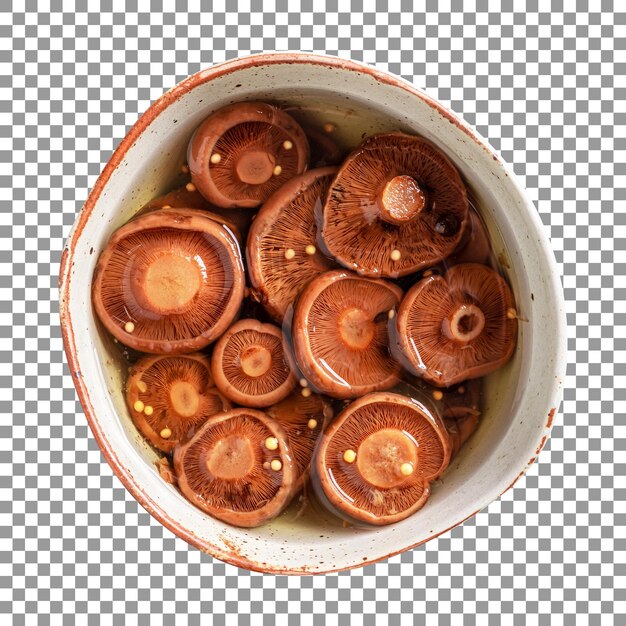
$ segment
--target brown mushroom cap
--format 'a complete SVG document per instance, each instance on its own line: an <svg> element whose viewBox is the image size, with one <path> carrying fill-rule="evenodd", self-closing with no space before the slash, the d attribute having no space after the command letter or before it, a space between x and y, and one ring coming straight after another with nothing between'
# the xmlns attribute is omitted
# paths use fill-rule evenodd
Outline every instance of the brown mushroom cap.
<svg viewBox="0 0 626 626"><path fill-rule="evenodd" d="M433 400L436 408L442 417L448 433L452 448L451 458L455 457L467 439L471 436L478 426L481 413L481 396L483 384L483 378L478 378L465 381L458 385L442 390L434 387L422 379L416 379L416 384L427 389L427 393Z"/></svg>
<svg viewBox="0 0 626 626"><path fill-rule="evenodd" d="M203 355L152 356L143 358L131 368L126 387L126 400L132 418L139 431L157 448L165 452L171 451L180 441L192 436L195 430L211 416L231 408L231 404L213 385L209 361Z"/></svg>
<svg viewBox="0 0 626 626"><path fill-rule="evenodd" d="M188 500L214 517L232 525L243 527L255 527L277 516L288 503L293 494L293 487L296 477L295 468L284 429L264 413L253 409L239 408L210 418L191 440L177 447L174 452L174 466L181 491ZM267 447L268 440L272 441L275 445Z"/></svg>
<svg viewBox="0 0 626 626"><path fill-rule="evenodd" d="M224 395L239 404L254 407L266 407L285 398L294 388L297 381L291 363L291 356L284 341L281 329L271 324L265 324L253 319L243 319L232 325L216 344L212 354L211 365L212 373L217 386Z"/></svg>
<svg viewBox="0 0 626 626"><path fill-rule="evenodd" d="M373 391L390 388L397 382L400 367L391 357L388 350L388 327L389 311L397 306L402 296L400 288L386 281L363 278L344 270L334 270L323 274L312 280L300 295L296 304L292 324L292 335L296 360L301 371L314 388L335 398L351 398Z"/></svg>
<svg viewBox="0 0 626 626"><path fill-rule="evenodd" d="M457 454L468 439L475 431L478 426L480 413L479 411L468 407L458 406L450 408L444 417L444 421L449 437L451 444L451 455L453 458Z"/></svg>
<svg viewBox="0 0 626 626"><path fill-rule="evenodd" d="M148 213L127 223L114 233L100 257L94 273L92 299L96 313L108 331L122 343L143 352L161 354L185 353L200 349L215 340L235 318L243 298L244 272L240 249L232 233L211 219L195 211L166 209Z"/></svg>
<svg viewBox="0 0 626 626"><path fill-rule="evenodd" d="M348 406L331 424L323 434L314 458L314 484L323 490L323 500L342 515L363 522L376 525L386 525L406 518L424 505L430 494L430 483L446 469L450 458L450 444L444 424L418 401L403 395L385 392L379 392L363 396Z"/></svg>
<svg viewBox="0 0 626 626"><path fill-rule="evenodd" d="M206 216L211 218L232 230L240 243L245 240L253 215L248 209L225 209L214 205L207 201L197 189L189 190L185 185L165 194L154 198L141 208L135 216L136 217L153 210L166 208L177 209L192 209L204 211Z"/></svg>
<svg viewBox="0 0 626 626"><path fill-rule="evenodd" d="M197 188L210 202L225 208L243 207L256 208L289 179L305 171L309 157L309 146L303 130L291 116L272 105L259 102L243 102L223 107L205 119L196 131L189 145L188 160L193 182Z"/></svg>
<svg viewBox="0 0 626 626"><path fill-rule="evenodd" d="M447 258L445 263L448 266L465 263L470 263L487 264L489 261L491 250L490 240L485 227L480 217L474 209L470 209L468 216L469 218L462 238L457 248L450 257Z"/></svg>
<svg viewBox="0 0 626 626"><path fill-rule="evenodd" d="M301 391L295 391L284 400L266 409L266 413L282 426L287 434L290 448L295 465L297 479L294 488L294 493L302 488L309 475L309 469L315 446L327 423L333 416L333 409L329 401L317 394L302 395Z"/></svg>
<svg viewBox="0 0 626 626"><path fill-rule="evenodd" d="M441 152L425 139L397 132L370 136L345 160L330 187L324 209L322 236L328 251L340 264L365 276L401 277L442 260L452 252L460 240L467 218L468 202L466 189L456 168Z"/></svg>
<svg viewBox="0 0 626 626"><path fill-rule="evenodd" d="M495 271L485 266L476 264L464 264L451 267L444 276L433 275L421 280L408 291L399 308L397 318L397 344L408 370L438 386L446 387L467 379L484 376L503 365L511 356L515 348L517 335L517 320L513 295L505 280Z"/></svg>
<svg viewBox="0 0 626 626"><path fill-rule="evenodd" d="M315 276L331 268L332 264L317 248L317 234L316 211L319 216L331 180L336 171L333 166L309 171L290 180L267 200L255 218L249 233L246 251L247 264L251 283L255 296L276 321L281 322L290 305L307 282Z"/></svg>

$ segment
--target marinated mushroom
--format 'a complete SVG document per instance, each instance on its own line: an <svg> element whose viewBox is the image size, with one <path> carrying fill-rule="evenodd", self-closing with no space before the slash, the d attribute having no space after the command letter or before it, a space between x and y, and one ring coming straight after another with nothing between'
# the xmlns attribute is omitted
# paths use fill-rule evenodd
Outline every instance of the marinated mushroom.
<svg viewBox="0 0 626 626"><path fill-rule="evenodd" d="M426 139L397 132L369 136L344 162L329 189L323 215L322 236L327 250L340 264L365 276L401 277L441 261L453 251L459 242L466 223L468 208L467 192L456 167Z"/></svg>
<svg viewBox="0 0 626 626"><path fill-rule="evenodd" d="M96 313L108 331L123 344L143 352L159 354L186 353L201 349L219 337L235 317L242 302L244 289L244 269L239 246L232 232L197 211L165 209L147 213L129 222L114 233L98 261L94 274L92 299Z"/></svg>
<svg viewBox="0 0 626 626"><path fill-rule="evenodd" d="M461 240L457 248L450 257L446 258L446 265L450 266L465 263L469 263L488 264L491 252L491 248L489 238L485 227L480 217L475 210L470 209L468 215L468 222Z"/></svg>
<svg viewBox="0 0 626 626"><path fill-rule="evenodd" d="M397 382L400 366L391 358L388 348L388 321L402 297L402 291L397 286L382 280L363 278L344 270L334 270L320 275L309 283L301 293L296 304L292 324L292 335L295 355L300 370L316 390L336 398L352 398L372 391L390 388Z"/></svg>
<svg viewBox="0 0 626 626"><path fill-rule="evenodd" d="M296 474L285 431L279 424L264 413L253 409L239 408L210 418L192 439L176 448L174 452L174 466L180 490L188 500L214 517L232 525L243 527L255 527L277 516L284 508L292 497ZM265 445L271 440L272 446Z"/></svg>
<svg viewBox="0 0 626 626"><path fill-rule="evenodd" d="M309 146L303 130L291 116L274 106L259 102L245 102L225 106L207 117L195 132L188 149L188 161L193 183L206 199L223 208L256 208L289 179L305 171L309 158Z"/></svg>
<svg viewBox="0 0 626 626"><path fill-rule="evenodd" d="M418 379L416 383L428 388L428 393L434 402L436 408L442 417L448 433L452 448L451 458L456 456L460 449L477 428L479 422L481 401L482 379L471 379L453 387L442 390L433 386L422 379Z"/></svg>
<svg viewBox="0 0 626 626"><path fill-rule="evenodd" d="M337 168L329 167L309 171L290 180L268 199L256 216L249 233L246 251L247 264L254 298L261 302L273 319L280 322L302 288L310 279L331 268L333 264L317 249L317 233L316 212L319 217L330 182Z"/></svg>
<svg viewBox="0 0 626 626"><path fill-rule="evenodd" d="M451 445L451 456L454 458L464 444L474 432L478 426L480 413L479 411L468 407L456 406L449 409L444 415L444 423L447 430Z"/></svg>
<svg viewBox="0 0 626 626"><path fill-rule="evenodd" d="M191 437L197 428L211 416L231 408L230 402L214 387L210 369L210 362L203 355L160 356L144 357L131 368L126 387L126 400L133 421L138 429L150 443L161 451L169 452L182 440Z"/></svg>
<svg viewBox="0 0 626 626"><path fill-rule="evenodd" d="M517 336L517 317L513 295L505 280L495 271L483 265L463 264L452 267L444 276L432 275L423 279L408 291L399 308L397 318L397 351L407 369L437 386L446 387L465 380L486 375L503 365L513 354Z"/></svg>
<svg viewBox="0 0 626 626"><path fill-rule="evenodd" d="M206 216L210 217L233 231L241 243L240 235L245 240L253 216L252 212L246 209L226 209L213 205L205 199L195 187L190 190L188 185L184 185L166 194L154 198L140 209L136 216L157 209L192 209L204 211Z"/></svg>
<svg viewBox="0 0 626 626"><path fill-rule="evenodd" d="M403 395L378 391L362 397L350 404L331 424L322 436L314 458L314 484L321 492L321 501L341 516L349 519L376 525L390 524L404 519L422 507L429 497L431 481L437 478L448 466L451 449L447 432L441 420L418 401Z"/></svg>
<svg viewBox="0 0 626 626"><path fill-rule="evenodd" d="M324 431L326 424L333 416L333 410L330 402L318 394L295 391L284 400L266 409L266 413L283 427L288 437L288 441L295 466L297 479L294 488L294 493L300 490L308 480L310 464L315 447L320 436Z"/></svg>
<svg viewBox="0 0 626 626"><path fill-rule="evenodd" d="M266 407L283 399L292 391L297 382L291 363L291 356L280 329L272 324L266 324L253 319L243 319L232 325L216 344L213 351L211 362L212 373L217 386L224 395L236 403L252 407Z"/></svg>

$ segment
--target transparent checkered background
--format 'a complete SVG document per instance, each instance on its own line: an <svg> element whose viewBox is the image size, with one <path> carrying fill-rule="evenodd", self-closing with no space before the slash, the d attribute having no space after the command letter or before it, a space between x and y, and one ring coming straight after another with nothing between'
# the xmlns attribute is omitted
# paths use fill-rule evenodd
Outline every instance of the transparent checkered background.
<svg viewBox="0 0 626 626"><path fill-rule="evenodd" d="M367 11L361 2L316 1L296 2L240 2L238 11L225 10L225 2L109 2L4 1L0 5L0 220L0 337L0 456L1 505L0 612L14 613L14 623L29 623L36 613L44 623L99 621L169 623L188 614L219 624L264 613L263 623L343 623L390 624L435 621L456 624L463 613L467 623L626 624L626 513L624 484L626 443L625 225L626 177L626 13L622 0L497 2L377 2ZM125 133L152 101L191 72L238 55L274 49L303 49L355 58L408 78L463 116L514 165L551 235L567 298L570 355L565 399L547 448L516 487L464 525L422 547L373 566L336 575L297 578L250 573L212 559L173 536L143 510L113 476L90 433L64 361L57 308L57 274L63 242L96 177Z"/></svg>

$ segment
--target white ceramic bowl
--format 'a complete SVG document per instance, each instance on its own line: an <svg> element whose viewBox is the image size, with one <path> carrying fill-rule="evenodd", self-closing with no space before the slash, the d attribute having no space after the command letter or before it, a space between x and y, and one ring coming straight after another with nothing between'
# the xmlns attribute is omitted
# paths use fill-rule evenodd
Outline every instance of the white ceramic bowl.
<svg viewBox="0 0 626 626"><path fill-rule="evenodd" d="M63 252L60 281L61 315L65 347L75 385L95 438L119 479L145 508L174 533L217 558L249 569L279 573L312 573L333 571L364 565L422 544L468 519L511 487L533 462L546 442L560 398L565 366L565 320L561 286L550 246L534 207L516 181L512 171L474 129L411 84L366 66L332 57L287 53L246 57L209 68L183 81L153 104L129 132L101 174L77 220ZM153 464L157 456L136 432L125 406L122 391L125 372L109 339L99 331L90 302L91 279L96 260L112 232L130 218L149 199L169 189L185 157L188 140L196 126L212 111L230 102L249 99L269 100L290 105L305 104L313 117L335 123L340 137L356 144L363 130L371 133L394 128L423 135L438 145L456 164L477 197L497 252L507 265L506 272L525 323L521 323L518 347L512 362L486 380L486 405L480 427L434 488L428 504L415 515L395 525L367 530L334 525L323 527L306 516L294 521L289 515L258 529L237 529L205 515L161 479Z"/></svg>

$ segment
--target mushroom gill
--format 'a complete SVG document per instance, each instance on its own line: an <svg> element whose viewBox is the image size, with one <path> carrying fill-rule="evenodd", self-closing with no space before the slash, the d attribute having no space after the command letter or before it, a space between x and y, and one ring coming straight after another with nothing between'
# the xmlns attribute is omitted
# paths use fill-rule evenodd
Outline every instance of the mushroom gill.
<svg viewBox="0 0 626 626"><path fill-rule="evenodd" d="M150 443L160 450L168 453L182 440L191 437L197 428L211 416L231 408L230 402L214 388L208 359L200 354L193 355L155 356L144 357L131 368L126 386L126 401L133 421L139 430Z"/></svg>
<svg viewBox="0 0 626 626"><path fill-rule="evenodd" d="M260 301L275 321L282 322L286 312L302 288L310 279L331 268L332 264L317 248L317 230L316 215L321 215L321 208L336 168L328 167L309 171L290 180L268 199L256 216L249 233L246 251L247 264L254 298Z"/></svg>
<svg viewBox="0 0 626 626"><path fill-rule="evenodd" d="M309 146L303 130L291 116L274 106L259 102L245 102L225 106L207 117L195 132L188 149L188 160L193 183L208 200L218 206L226 208L242 207L247 208L257 207L293 176L300 174L306 169L309 157Z"/></svg>
<svg viewBox="0 0 626 626"><path fill-rule="evenodd" d="M408 291L399 308L397 319L397 344L405 366L413 373L440 387L447 387L461 381L486 375L503 365L511 356L515 348L517 335L517 316L514 299L508 284L497 272L485 266L476 264L464 264L451 267L444 276L433 275L423 279Z"/></svg>
<svg viewBox="0 0 626 626"><path fill-rule="evenodd" d="M216 344L212 355L211 366L215 383L222 393L236 403L252 407L266 407L283 399L292 391L297 382L291 363L291 356L284 341L281 329L271 324L265 324L253 319L243 319L232 325Z"/></svg>
<svg viewBox="0 0 626 626"><path fill-rule="evenodd" d="M322 502L341 516L349 519L376 525L390 524L406 518L424 505L430 494L430 482L438 477L447 467L450 459L450 444L446 430L441 420L417 400L396 393L379 392L366 395L353 402L335 419L322 436L314 458L314 485L320 492Z"/></svg>
<svg viewBox="0 0 626 626"><path fill-rule="evenodd" d="M254 409L238 408L210 418L192 439L176 448L174 452L174 466L181 492L188 500L214 517L232 525L243 527L256 527L278 515L288 503L292 496L296 474L284 429L265 414Z"/></svg>
<svg viewBox="0 0 626 626"><path fill-rule="evenodd" d="M364 276L379 277L401 277L441 261L452 252L460 240L467 219L468 205L467 192L458 172L446 156L425 139L397 132L370 136L345 160L329 189L323 215L322 236L328 251L342 265Z"/></svg>
<svg viewBox="0 0 626 626"><path fill-rule="evenodd" d="M372 391L390 388L398 381L399 366L389 355L387 330L390 313L400 302L402 291L396 286L385 281L363 278L343 270L334 270L323 274L312 280L302 292L296 304L292 325L292 335L295 355L300 370L316 390L336 398L352 398Z"/></svg>
<svg viewBox="0 0 626 626"><path fill-rule="evenodd" d="M96 313L108 331L122 343L143 352L159 354L177 354L201 349L216 339L228 326L236 315L243 299L244 273L240 249L232 232L197 211L165 209L147 213L129 222L114 233L98 261L94 274L92 300Z"/></svg>

